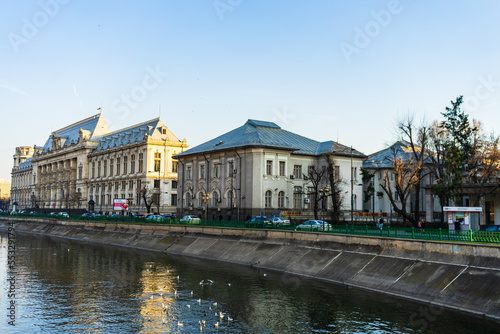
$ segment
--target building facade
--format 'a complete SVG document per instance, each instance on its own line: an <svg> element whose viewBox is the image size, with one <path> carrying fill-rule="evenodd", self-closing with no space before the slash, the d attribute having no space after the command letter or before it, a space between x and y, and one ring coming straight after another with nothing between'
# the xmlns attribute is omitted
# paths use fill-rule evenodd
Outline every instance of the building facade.
<svg viewBox="0 0 500 334"><path fill-rule="evenodd" d="M10 203L17 202L19 209L28 208L43 212L55 210L95 210L105 212L113 211L113 199L125 199L130 201L129 210L147 212L145 200L149 205L152 201L161 212L174 212L176 205L176 183L177 173L173 172L175 164L172 160L172 155L179 153L187 146L185 140L181 141L157 118L112 133L101 113L52 132L43 146L17 148L12 173L12 190L15 194ZM166 193L170 194L169 199L165 199Z"/></svg>
<svg viewBox="0 0 500 334"><path fill-rule="evenodd" d="M308 177L310 169L325 170L329 164L334 164L338 180L343 194L348 193L350 188L349 182L354 182L353 178L360 180L360 171L364 155L343 145L333 142L321 143L284 130L274 123L252 120L248 120L244 125L176 156L179 162L179 182L182 195L178 204L179 215L195 214L212 219L221 219L240 220L259 215L274 216L311 217L314 201L317 197L312 180ZM352 197L355 210L362 210L362 187L355 186L352 196L345 196L340 209L346 212L350 211ZM325 178L315 183L323 189L328 189L329 181ZM331 203L324 203L325 211L328 211ZM331 201L328 193L324 199Z"/></svg>

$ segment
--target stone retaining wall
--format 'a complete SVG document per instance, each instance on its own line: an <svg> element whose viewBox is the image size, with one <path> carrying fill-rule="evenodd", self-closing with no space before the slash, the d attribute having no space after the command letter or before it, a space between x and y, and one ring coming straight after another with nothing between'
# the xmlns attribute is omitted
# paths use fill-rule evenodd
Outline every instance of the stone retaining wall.
<svg viewBox="0 0 500 334"><path fill-rule="evenodd" d="M58 221L47 219L32 219L28 221L18 218L10 218L15 224L16 231L40 234L142 249L226 262L283 272L351 286L484 316L500 321L500 246L459 243L337 235L320 233L205 227L201 226L152 225L93 222ZM6 227L5 218L0 224Z"/></svg>

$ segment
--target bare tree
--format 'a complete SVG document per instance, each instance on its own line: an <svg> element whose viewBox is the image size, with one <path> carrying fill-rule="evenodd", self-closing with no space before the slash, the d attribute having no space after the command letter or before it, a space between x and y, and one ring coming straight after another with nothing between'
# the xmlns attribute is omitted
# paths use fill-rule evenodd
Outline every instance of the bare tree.
<svg viewBox="0 0 500 334"><path fill-rule="evenodd" d="M430 127L429 136L429 151L433 153L428 155L429 163L427 167L434 181L431 186L431 192L438 197L441 207L445 206L449 203L450 193L449 185L446 181L444 158L446 154L446 131L438 121L434 121ZM444 212L441 212L441 221L444 221Z"/></svg>
<svg viewBox="0 0 500 334"><path fill-rule="evenodd" d="M147 186L144 186L144 187L138 190L139 200L139 206L140 204L141 199L142 199L146 208L148 214L150 213L152 205L154 202L154 194L149 190L148 190Z"/></svg>
<svg viewBox="0 0 500 334"><path fill-rule="evenodd" d="M331 219L333 223L339 221L342 204L344 199L342 195L342 189L344 182L340 175L339 168L336 164L333 154L325 154L325 158L327 162L327 178L329 185L329 191L328 195L331 199L330 203L331 211Z"/></svg>
<svg viewBox="0 0 500 334"><path fill-rule="evenodd" d="M416 179L412 188L415 196L414 209L414 215L417 222L420 218L420 203L421 181L425 176L425 170L423 167L427 160L428 153L429 131L430 131L429 126L423 123L417 126L414 119L414 115L409 115L403 120L398 121L398 128L401 138L404 142L408 143L408 147L411 151L412 159L406 159L406 163L417 165L413 169Z"/></svg>
<svg viewBox="0 0 500 334"><path fill-rule="evenodd" d="M393 170L386 170L381 187L387 195L395 212L399 213L404 219L409 221L414 225L416 225L419 218L411 214L407 209L408 201L411 194L414 190L416 184L420 183L420 176L422 172L422 163L414 160L412 155L405 155L399 150L399 146L394 146L392 149L392 158Z"/></svg>
<svg viewBox="0 0 500 334"><path fill-rule="evenodd" d="M308 174L304 174L304 178L307 178L312 183L312 187L311 187L313 191L308 193L312 196L314 216L316 220L318 219L319 203L322 199L319 192L321 184L324 182L326 169L316 165L308 166Z"/></svg>
<svg viewBox="0 0 500 334"><path fill-rule="evenodd" d="M469 187L468 193L473 201L473 206L479 206L481 198L497 191L499 187L498 179L500 175L500 153L499 146L500 138L492 133L489 137L484 135L482 123L473 119L474 137L472 141L473 152L468 160L466 171L465 182L474 186Z"/></svg>

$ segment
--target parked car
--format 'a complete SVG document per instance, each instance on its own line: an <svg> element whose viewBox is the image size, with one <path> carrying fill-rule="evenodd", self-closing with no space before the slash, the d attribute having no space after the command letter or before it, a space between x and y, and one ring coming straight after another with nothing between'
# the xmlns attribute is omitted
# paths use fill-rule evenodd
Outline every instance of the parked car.
<svg viewBox="0 0 500 334"><path fill-rule="evenodd" d="M297 226L295 230L298 231L311 231L315 232L324 231L330 231L332 230L332 226L330 224L320 220L309 220Z"/></svg>
<svg viewBox="0 0 500 334"><path fill-rule="evenodd" d="M146 221L158 222L165 221L165 220L162 216L158 215L151 214L147 216L146 217Z"/></svg>
<svg viewBox="0 0 500 334"><path fill-rule="evenodd" d="M59 212L57 215L58 218L69 218L69 214L66 212Z"/></svg>
<svg viewBox="0 0 500 334"><path fill-rule="evenodd" d="M500 232L500 225L492 225L487 227L477 232Z"/></svg>
<svg viewBox="0 0 500 334"><path fill-rule="evenodd" d="M131 214L130 212L130 216L137 218L144 218L145 216L141 213L136 212L132 212Z"/></svg>
<svg viewBox="0 0 500 334"><path fill-rule="evenodd" d="M188 215L186 216L185 216L181 219L180 220L181 223L194 224L200 224L201 222L201 220L198 216L194 215Z"/></svg>
<svg viewBox="0 0 500 334"><path fill-rule="evenodd" d="M265 222L267 226L279 227L280 226L290 226L291 224L289 220L288 219L284 219L277 217L266 220Z"/></svg>
<svg viewBox="0 0 500 334"><path fill-rule="evenodd" d="M270 219L265 216L256 216L250 220L245 222L246 227L262 227L270 221Z"/></svg>
<svg viewBox="0 0 500 334"><path fill-rule="evenodd" d="M99 217L103 216L99 213L93 212L95 213L91 213L90 216L91 217L96 218L94 217Z"/></svg>
<svg viewBox="0 0 500 334"><path fill-rule="evenodd" d="M176 214L172 213L166 213L162 215L165 219L174 219L176 218Z"/></svg>
<svg viewBox="0 0 500 334"><path fill-rule="evenodd" d="M80 216L83 218L90 218L91 216L91 214L89 213L84 213Z"/></svg>
<svg viewBox="0 0 500 334"><path fill-rule="evenodd" d="M55 212L51 212L50 211L49 215L53 216L58 214Z"/></svg>
<svg viewBox="0 0 500 334"><path fill-rule="evenodd" d="M112 214L108 217L113 218L121 218L123 217L119 214Z"/></svg>

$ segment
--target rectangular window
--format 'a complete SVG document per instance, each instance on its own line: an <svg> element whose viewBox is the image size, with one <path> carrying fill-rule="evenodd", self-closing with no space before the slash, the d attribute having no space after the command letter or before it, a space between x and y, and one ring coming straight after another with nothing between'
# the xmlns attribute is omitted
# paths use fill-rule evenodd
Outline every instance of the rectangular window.
<svg viewBox="0 0 500 334"><path fill-rule="evenodd" d="M177 173L178 171L178 162L174 160L172 160L172 172Z"/></svg>
<svg viewBox="0 0 500 334"><path fill-rule="evenodd" d="M101 175L101 161L98 161L97 174L98 179Z"/></svg>
<svg viewBox="0 0 500 334"><path fill-rule="evenodd" d="M103 177L106 177L107 175L107 160L104 160L103 175Z"/></svg>
<svg viewBox="0 0 500 334"><path fill-rule="evenodd" d="M293 196L294 200L294 208L297 209L302 209L303 196L302 191L302 187L298 186L295 186L294 188L294 192Z"/></svg>
<svg viewBox="0 0 500 334"><path fill-rule="evenodd" d="M356 181L357 181L357 167L353 167L352 170L353 180Z"/></svg>
<svg viewBox="0 0 500 334"><path fill-rule="evenodd" d="M120 157L116 158L116 175L120 175L120 158L118 158Z"/></svg>
<svg viewBox="0 0 500 334"><path fill-rule="evenodd" d="M273 169L273 161L271 160L267 160L266 163L266 175L272 175Z"/></svg>
<svg viewBox="0 0 500 334"><path fill-rule="evenodd" d="M138 164L139 164L138 167L138 172L141 173L143 172L143 153L139 153Z"/></svg>
<svg viewBox="0 0 500 334"><path fill-rule="evenodd" d="M191 178L191 166L187 166L186 169L186 180L190 180Z"/></svg>
<svg viewBox="0 0 500 334"><path fill-rule="evenodd" d="M334 169L334 173L335 173L334 177L336 182L339 182L340 180L340 168L339 166L335 166Z"/></svg>
<svg viewBox="0 0 500 334"><path fill-rule="evenodd" d="M132 180L130 180L129 183L129 190L132 190L134 185L134 181Z"/></svg>
<svg viewBox="0 0 500 334"><path fill-rule="evenodd" d="M178 181L174 180L172 180L172 189L177 189L178 185Z"/></svg>
<svg viewBox="0 0 500 334"><path fill-rule="evenodd" d="M177 194L172 194L171 197L171 206L177 206Z"/></svg>
<svg viewBox="0 0 500 334"><path fill-rule="evenodd" d="M115 159L110 159L109 171L109 175L110 177L113 176L114 160Z"/></svg>
<svg viewBox="0 0 500 334"><path fill-rule="evenodd" d="M219 178L219 165L214 165L212 171L212 177L217 178Z"/></svg>
<svg viewBox="0 0 500 334"><path fill-rule="evenodd" d="M160 188L160 180L154 180L154 188Z"/></svg>
<svg viewBox="0 0 500 334"><path fill-rule="evenodd" d="M199 165L200 169L200 179L204 179L205 177L205 165Z"/></svg>
<svg viewBox="0 0 500 334"><path fill-rule="evenodd" d="M128 158L129 157L125 156L123 158L123 174L127 174Z"/></svg>
<svg viewBox="0 0 500 334"><path fill-rule="evenodd" d="M154 153L154 170L155 172L159 172L160 171L161 161L161 153Z"/></svg>
<svg viewBox="0 0 500 334"><path fill-rule="evenodd" d="M91 171L92 178L95 178L95 162L92 162L92 166Z"/></svg>
<svg viewBox="0 0 500 334"><path fill-rule="evenodd" d="M293 172L294 178L298 179L302 179L302 165L294 165L294 169Z"/></svg>
<svg viewBox="0 0 500 334"><path fill-rule="evenodd" d="M133 174L135 173L135 154L133 154L131 155L130 168L130 173Z"/></svg>
<svg viewBox="0 0 500 334"><path fill-rule="evenodd" d="M285 166L285 161L280 161L279 164L279 175L281 176L285 176L286 174L286 169L285 171L286 164Z"/></svg>

